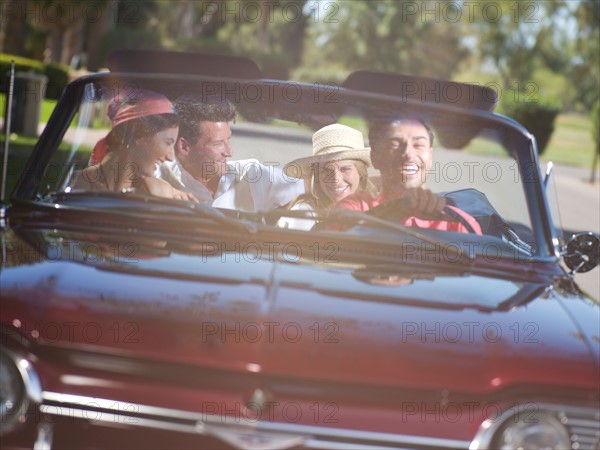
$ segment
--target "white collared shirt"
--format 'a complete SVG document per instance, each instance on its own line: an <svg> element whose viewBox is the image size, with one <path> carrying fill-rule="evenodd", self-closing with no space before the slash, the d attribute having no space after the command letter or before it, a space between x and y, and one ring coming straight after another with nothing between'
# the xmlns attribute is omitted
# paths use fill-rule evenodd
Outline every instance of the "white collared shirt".
<svg viewBox="0 0 600 450"><path fill-rule="evenodd" d="M197 180L176 160L168 161L158 166L157 171L158 177L164 179L177 189L194 194L200 202L210 204L215 207L253 212L269 210L288 203L304 193L304 184L303 180L287 177L280 168L264 165L255 159L228 161L226 173L221 176L214 198L209 190L204 184Z"/></svg>

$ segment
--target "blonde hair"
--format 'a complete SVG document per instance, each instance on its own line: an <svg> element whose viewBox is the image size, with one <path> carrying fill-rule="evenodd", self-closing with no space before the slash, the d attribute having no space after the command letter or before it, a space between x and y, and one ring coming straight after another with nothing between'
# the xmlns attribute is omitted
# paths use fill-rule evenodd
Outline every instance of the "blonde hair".
<svg viewBox="0 0 600 450"><path fill-rule="evenodd" d="M314 167L311 174L309 191L303 200L307 202L316 209L331 209L335 204L333 200L329 198L320 185L318 179L318 167ZM373 196L378 191L368 177L368 167L365 162L358 160L350 160L354 165L359 175L359 186L357 191L366 191Z"/></svg>

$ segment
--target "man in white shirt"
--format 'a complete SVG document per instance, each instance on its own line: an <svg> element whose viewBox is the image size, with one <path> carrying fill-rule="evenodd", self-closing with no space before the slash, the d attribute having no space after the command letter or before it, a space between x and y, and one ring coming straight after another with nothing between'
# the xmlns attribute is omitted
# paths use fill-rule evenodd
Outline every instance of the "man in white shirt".
<svg viewBox="0 0 600 450"><path fill-rule="evenodd" d="M286 204L305 192L303 181L285 176L280 168L264 165L255 159L227 161L233 154L230 144L231 131L229 123L235 119L235 108L230 102L206 103L194 96L186 96L175 100L175 107L180 119L179 137L176 148L177 153L175 161L165 162L158 168L159 177L167 181L174 187L180 190L191 193L201 202L211 204L216 207L246 211L264 211Z"/></svg>

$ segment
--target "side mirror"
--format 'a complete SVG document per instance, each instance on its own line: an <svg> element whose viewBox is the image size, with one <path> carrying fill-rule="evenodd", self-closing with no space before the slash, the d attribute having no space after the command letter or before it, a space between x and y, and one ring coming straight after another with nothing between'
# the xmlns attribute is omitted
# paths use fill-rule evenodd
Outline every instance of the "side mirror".
<svg viewBox="0 0 600 450"><path fill-rule="evenodd" d="M574 235L569 241L566 246L566 251L563 256L565 264L571 270L571 274L576 273L582 273L587 272L595 268L600 262L600 236L592 232L582 232Z"/></svg>

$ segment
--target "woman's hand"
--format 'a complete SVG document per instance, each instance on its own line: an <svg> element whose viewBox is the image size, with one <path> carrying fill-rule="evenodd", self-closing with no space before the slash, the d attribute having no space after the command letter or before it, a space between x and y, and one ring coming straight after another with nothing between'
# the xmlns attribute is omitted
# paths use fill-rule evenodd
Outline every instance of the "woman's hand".
<svg viewBox="0 0 600 450"><path fill-rule="evenodd" d="M198 202L197 198L191 193L186 192L173 188L172 189L173 193L172 194L172 198L181 200L192 201Z"/></svg>
<svg viewBox="0 0 600 450"><path fill-rule="evenodd" d="M166 181L158 178L152 177L144 177L144 183L148 190L151 195L167 198L190 201L198 201L196 197L192 193L188 193L174 188Z"/></svg>

